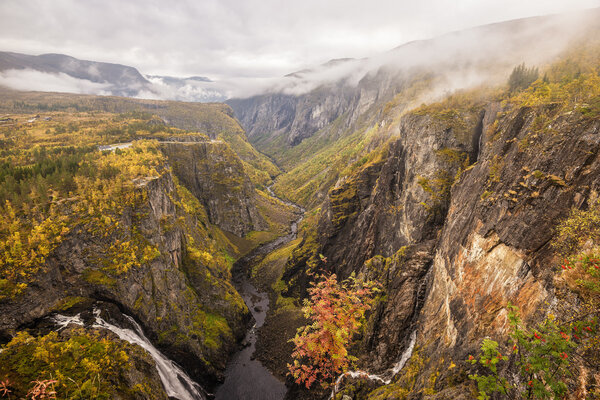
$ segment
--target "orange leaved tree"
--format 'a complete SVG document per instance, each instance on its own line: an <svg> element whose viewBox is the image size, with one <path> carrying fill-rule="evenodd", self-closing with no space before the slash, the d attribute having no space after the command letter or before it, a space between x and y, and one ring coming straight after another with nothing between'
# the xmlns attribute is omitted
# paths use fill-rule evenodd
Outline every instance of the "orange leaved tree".
<svg viewBox="0 0 600 400"><path fill-rule="evenodd" d="M292 356L294 360L293 365L287 364L290 373L298 384L303 384L309 389L314 382L320 383L323 387L327 387L334 383L337 376L341 373L346 372L349 366L356 358L348 354L348 347L353 337L364 321L364 313L370 309L374 301L375 295L379 290L379 285L371 281L364 282L356 279L353 274L349 279L338 283L335 274L328 276L322 276L318 282L312 282L309 291L309 298L305 300L303 310L305 316L311 323L299 329L295 337L292 341L296 346Z"/></svg>

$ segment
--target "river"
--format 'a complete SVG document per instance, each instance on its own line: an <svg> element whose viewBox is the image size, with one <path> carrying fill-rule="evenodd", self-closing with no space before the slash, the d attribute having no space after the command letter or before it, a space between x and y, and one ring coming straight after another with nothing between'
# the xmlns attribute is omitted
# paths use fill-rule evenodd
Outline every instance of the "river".
<svg viewBox="0 0 600 400"><path fill-rule="evenodd" d="M269 194L285 204L295 208L300 217L290 225L290 233L258 247L235 263L233 267L233 277L236 288L244 300L254 319L254 324L247 333L243 343L244 347L237 353L233 357L228 364L225 373L225 379L223 384L216 389L215 400L283 400L287 391L285 384L274 377L262 363L253 357L256 349L257 331L264 323L269 307L269 293L259 292L249 280L248 275L250 267L272 251L296 238L299 224L302 219L305 210L301 207L277 197L268 186Z"/></svg>

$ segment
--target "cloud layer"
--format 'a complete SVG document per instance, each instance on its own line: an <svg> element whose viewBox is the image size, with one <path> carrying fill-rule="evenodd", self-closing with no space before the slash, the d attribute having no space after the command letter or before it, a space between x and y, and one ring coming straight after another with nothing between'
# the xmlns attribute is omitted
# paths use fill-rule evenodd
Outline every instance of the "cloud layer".
<svg viewBox="0 0 600 400"><path fill-rule="evenodd" d="M371 56L412 40L433 37L447 32L497 21L558 12L579 8L599 6L600 0L505 0L501 1L467 0L429 0L417 1L395 0L307 0L300 2L281 0L181 0L170 2L155 0L85 0L1 0L0 49L33 54L52 52L68 54L78 58L119 63L134 66L146 74L181 76L204 75L216 80L276 77L308 66L320 64L332 58Z"/></svg>
<svg viewBox="0 0 600 400"><path fill-rule="evenodd" d="M8 87L16 90L27 91L66 92L70 93L85 94L109 95L112 94L110 88L110 84L102 83L97 83L84 79L80 79L72 77L64 73L55 74L26 69L13 69L0 72L0 85Z"/></svg>

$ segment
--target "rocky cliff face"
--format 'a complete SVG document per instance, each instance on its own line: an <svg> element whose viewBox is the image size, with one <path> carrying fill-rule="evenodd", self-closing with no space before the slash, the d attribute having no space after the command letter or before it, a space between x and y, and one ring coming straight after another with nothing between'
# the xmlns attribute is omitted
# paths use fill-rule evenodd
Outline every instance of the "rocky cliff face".
<svg viewBox="0 0 600 400"><path fill-rule="evenodd" d="M339 119L336 129L327 135L337 136L348 129L374 104L390 100L401 88L406 81L406 76L388 71L381 71L374 76L365 77L354 87L341 82L324 85L308 93L296 95L282 93L270 95L263 95L246 99L232 99L227 101L246 130L249 140L260 149L271 146L275 143L283 143L283 147L292 147L322 130L330 127L333 122Z"/></svg>
<svg viewBox="0 0 600 400"><path fill-rule="evenodd" d="M507 335L508 323L505 307L509 301L518 306L525 317L534 320L556 305L553 281L557 263L555 253L549 244L558 221L566 216L572 207L585 207L595 201L598 191L600 131L600 121L572 112L557 115L554 105L536 108L520 108L499 119L496 129L485 131L481 160L471 169L465 172L453 188L450 209L439 240L431 272L431 285L420 319L421 340L433 354L466 355L466 349L485 335L502 336ZM552 132L539 130L536 126L536 117L553 116ZM425 332L436 332L437 340L429 341Z"/></svg>
<svg viewBox="0 0 600 400"><path fill-rule="evenodd" d="M410 333L416 329L420 357L429 361L421 374L421 389L428 385L427 376L439 376L433 388L449 395L460 378L447 366L452 362L459 364L485 336L506 337L508 327L506 305L510 302L518 306L526 320L535 321L555 302L553 282L556 255L549 244L558 220L565 217L572 207L583 208L598 196L600 122L575 111L567 112L553 105L511 109L490 101L458 117L467 124L459 127L432 109L424 109L405 116L399 125L398 138L390 141L386 151L374 157L351 175L339 181L330 191L316 230L308 233L287 264L285 275L290 283L288 294L302 295L308 281L304 275L305 269L332 270L344 277L355 271L376 278L385 285L386 298L374 310L363 342L365 363L371 370L383 371L397 361L408 343ZM541 129L540 120L552 121L549 129ZM326 256L325 264L318 255Z"/></svg>
<svg viewBox="0 0 600 400"><path fill-rule="evenodd" d="M370 159L350 176L341 179L330 191L324 206L318 226L312 240L306 240L295 254L286 273L290 278L318 262L314 255L320 253L327 257L327 264L333 266L338 274L348 276L351 272L360 270L365 262L375 256L391 257L401 248L432 239L443 222L448 203L450 187L458 171L466 166L473 148L472 137L479 133L479 112L469 112L470 124L465 130L469 133L452 129L432 116L414 114L406 117L397 127L396 138L392 139L385 148L372 154Z"/></svg>
<svg viewBox="0 0 600 400"><path fill-rule="evenodd" d="M224 141L209 141L193 143L164 143L160 146L169 159L175 174L183 185L187 187L203 204L207 210L210 221L224 230L235 234L241 237L251 231L265 230L268 226L256 209L256 194L248 176L244 172L244 166L237 156Z"/></svg>
<svg viewBox="0 0 600 400"><path fill-rule="evenodd" d="M64 309L75 300L83 298L103 300L114 304L140 322L149 338L202 382L213 381L224 368L227 356L244 333L248 312L241 298L230 283L231 275L228 269L212 261L212 255L198 255L194 243L209 240L199 228L207 223L181 205L181 192L168 171L156 178L135 181L136 189L146 200L139 208L125 208L119 223L131 237L142 237L145 242L155 246L159 252L147 263L116 273L106 268L103 258L115 237L90 234L83 225L76 227L47 260L44 274L40 274L23 295L0 305L0 330L4 339L13 336L15 332L56 310Z"/></svg>

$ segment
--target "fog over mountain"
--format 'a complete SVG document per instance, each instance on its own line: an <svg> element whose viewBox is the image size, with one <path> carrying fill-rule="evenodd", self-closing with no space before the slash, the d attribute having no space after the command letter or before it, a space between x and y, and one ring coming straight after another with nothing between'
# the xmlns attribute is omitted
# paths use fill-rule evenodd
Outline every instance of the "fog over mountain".
<svg viewBox="0 0 600 400"><path fill-rule="evenodd" d="M150 75L144 76L136 68L118 64L81 60L62 54L45 54L36 56L10 52L0 52L0 84L13 89L22 90L50 91L86 94L111 95L152 99L162 99L203 102L223 101L225 97L221 92L210 87L212 82L209 78L196 76L184 78Z"/></svg>
<svg viewBox="0 0 600 400"><path fill-rule="evenodd" d="M348 82L359 80L368 71L373 71L383 65L402 66L419 62L408 49L422 50L415 42L441 36L438 47L420 55L421 59L467 57L503 55L504 49L476 39L479 31L468 28L518 18L569 12L600 6L598 0L554 1L457 2L451 4L435 0L416 3L378 0L368 6L359 1L307 2L282 6L277 0L262 1L178 2L173 6L151 3L105 1L82 4L70 1L48 2L37 0L20 1L6 0L0 6L4 19L0 31L0 49L12 52L0 54L0 84L22 90L47 90L195 101L220 101L233 97L245 97L268 91L302 92L319 85L323 81L334 81L341 76L352 76ZM122 77L116 78L115 64L131 66L138 70L121 68ZM93 75L99 66L109 69L100 76ZM14 53L43 54L37 58ZM537 41L534 46L522 47L539 52ZM327 63L331 59L343 59L347 62ZM454 31L465 31L459 36L446 34ZM464 52L455 52L457 42ZM211 82L193 77L208 77ZM494 39L501 43L501 36Z"/></svg>
<svg viewBox="0 0 600 400"><path fill-rule="evenodd" d="M374 75L382 68L400 71L420 66L435 67L451 72L443 90L448 91L500 76L517 62L546 63L580 32L580 28L594 21L596 11L563 11L597 5L597 1L581 1L567 6L560 2L531 2L510 12L491 4L470 9L459 26L437 8L429 10L429 17L420 22L440 21L434 28L426 24L417 30L406 13L394 21L379 13L376 3L373 13L381 18L377 23L369 16L363 25L355 25L356 33L363 33L364 42L356 35L347 35L344 41L354 47L328 45L329 52L324 50L321 41L330 41L349 28L345 24L357 19L358 11L349 5L339 9L340 16L348 19L331 25L331 33L316 36L322 29L320 16L310 14L307 7L297 10L297 18L310 18L314 31L292 25L269 38L274 44L266 47L266 34L256 27L266 16L255 17L255 11L246 15L245 26L225 24L219 32L229 40L216 53L201 47L209 38L192 34L192 28L204 33L209 27L180 27L180 35L166 46L163 38L138 26L139 32L133 35L132 30L115 29L111 49L100 55L97 51L107 46L104 38L82 52L80 36L88 37L100 32L95 20L89 20L89 30L79 25L57 29L48 25L56 22L34 19L29 31L22 34L30 40L13 37L20 30L12 20L0 30L0 46L17 52L0 52L0 84L17 90L38 90L203 102L223 101L229 98L244 98L265 93L304 94L324 84L336 82L355 87L365 76ZM184 12L197 16L203 7L187 4L168 10L156 5L152 10L124 7L121 11L127 13L137 10L139 19L145 16L168 38L175 34L170 30L177 21L183 24ZM62 9L59 19L89 18L90 7L75 16L78 6L66 11L62 2L52 8L34 1L19 4L9 1L0 5L4 15L24 19L24 10L31 8L34 3L47 15L57 15ZM550 13L564 12L558 16L541 18L535 17L444 33L443 28L447 31L505 18ZM60 37L65 40L63 49L74 53L33 56L20 53L40 49L55 50ZM29 33L51 27L54 35L33 40ZM230 15L233 5L226 2L215 7L212 13ZM250 49L257 47L252 54L242 54L233 49L243 45ZM263 12L286 18L291 11L274 10ZM403 10L417 16L425 11L403 5ZM416 40L397 46L405 39L435 37L434 39ZM95 56L89 61L72 57L80 54ZM467 12L459 7L448 11L457 15ZM391 33L383 40L378 33L387 29ZM122 52L135 41L140 47L131 47L129 52ZM119 60L119 64L102 62L98 60ZM308 48L297 50L297 42ZM130 23L136 26L140 22L134 18ZM278 28L282 21L273 21ZM72 35L74 29L83 29ZM148 37L156 38L151 44ZM496 60L486 65L486 60Z"/></svg>

